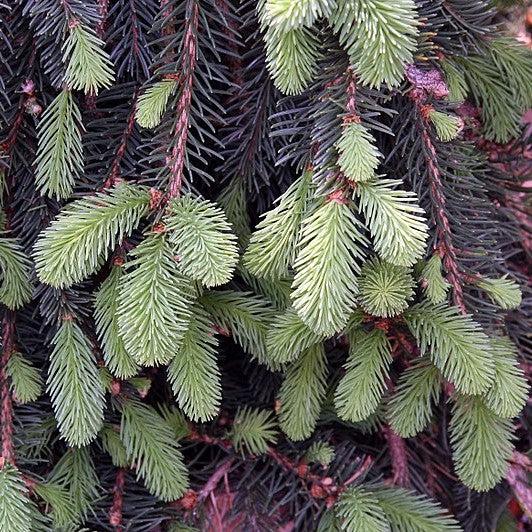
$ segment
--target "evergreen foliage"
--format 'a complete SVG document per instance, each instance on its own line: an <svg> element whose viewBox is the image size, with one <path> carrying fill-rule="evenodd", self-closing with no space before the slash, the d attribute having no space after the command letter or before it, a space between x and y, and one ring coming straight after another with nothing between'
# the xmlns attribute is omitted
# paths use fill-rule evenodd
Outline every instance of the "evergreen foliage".
<svg viewBox="0 0 532 532"><path fill-rule="evenodd" d="M316 333L330 336L344 328L355 305L355 297L358 290L356 276L360 271L359 264L364 256L363 247L365 240L361 232L361 224L356 218L349 204L342 201L331 200L320 203L305 220L302 228L299 249L294 265L295 273L292 296L293 306L300 318Z"/></svg>
<svg viewBox="0 0 532 532"><path fill-rule="evenodd" d="M319 417L323 400L325 396L326 388L327 367L323 345L317 344L303 352L297 361L293 362L287 370L284 381L279 393L279 423L281 428L290 439L297 441L310 437L314 430Z"/></svg>
<svg viewBox="0 0 532 532"><path fill-rule="evenodd" d="M507 27L510 10L524 8L523 2L483 0L259 0L0 0L0 530L16 531L168 531L233 530L464 532L526 529L530 513L525 484L529 464L530 291L526 283L530 248L525 218L529 134L525 112L532 107L532 56Z"/></svg>
<svg viewBox="0 0 532 532"><path fill-rule="evenodd" d="M185 491L188 486L188 475L183 460L182 454L177 444L171 427L154 409L135 400L129 400L121 406L122 416L120 434L130 463L134 464L138 477L143 479L149 491L164 501L170 501L179 498Z"/></svg>
<svg viewBox="0 0 532 532"><path fill-rule="evenodd" d="M47 382L47 390L51 398L55 415L61 435L71 446L83 446L93 440L101 427L103 422L104 398L103 386L89 342L80 327L69 317L63 321L53 340L54 348L50 356L50 363Z"/></svg>
<svg viewBox="0 0 532 532"><path fill-rule="evenodd" d="M80 111L70 91L64 89L55 98L45 111L38 127L38 145L36 163L36 184L43 195L65 199L70 197L76 182L83 170L84 161L83 157L82 134L83 128Z"/></svg>
<svg viewBox="0 0 532 532"><path fill-rule="evenodd" d="M29 280L29 272L31 265L30 261L24 253L19 243L14 239L0 234L0 301L7 307L13 310L23 306L30 301L32 294L32 287Z"/></svg>
<svg viewBox="0 0 532 532"><path fill-rule="evenodd" d="M176 354L186 332L190 315L190 304L193 298L193 293L185 277L181 276L172 248L164 234L151 234L130 253L131 258L126 265L126 272L120 280L118 300L118 326L126 351L137 364L151 366L169 362Z"/></svg>

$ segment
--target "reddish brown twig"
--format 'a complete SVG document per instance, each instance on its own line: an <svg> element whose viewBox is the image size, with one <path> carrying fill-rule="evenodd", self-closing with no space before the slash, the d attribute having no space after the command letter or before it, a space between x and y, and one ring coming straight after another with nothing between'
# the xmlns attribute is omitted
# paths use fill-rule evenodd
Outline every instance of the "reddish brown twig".
<svg viewBox="0 0 532 532"><path fill-rule="evenodd" d="M408 487L410 484L410 476L408 466L407 450L405 440L395 433L392 428L387 425L383 429L384 435L388 443L393 474L392 480L393 484L403 487Z"/></svg>
<svg viewBox="0 0 532 532"><path fill-rule="evenodd" d="M121 532L123 528L122 522L123 518L122 512L126 470L123 468L119 468L116 473L115 482L113 489L113 503L109 512L109 522L117 532Z"/></svg>
<svg viewBox="0 0 532 532"><path fill-rule="evenodd" d="M0 416L2 452L3 461L13 464L15 463L15 459L13 439L13 418L12 401L7 372L7 365L13 351L14 335L14 317L9 311L4 318L3 322L2 341L3 348L0 363L0 387L1 407Z"/></svg>

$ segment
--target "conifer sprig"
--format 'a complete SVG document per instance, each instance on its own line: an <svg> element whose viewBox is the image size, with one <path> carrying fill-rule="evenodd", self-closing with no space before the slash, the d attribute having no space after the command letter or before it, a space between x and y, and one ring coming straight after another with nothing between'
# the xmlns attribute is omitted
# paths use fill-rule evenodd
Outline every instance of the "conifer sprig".
<svg viewBox="0 0 532 532"><path fill-rule="evenodd" d="M9 358L6 369L7 373L11 379L11 389L14 398L18 403L25 404L36 401L42 393L43 383L39 370L36 368L18 352L12 352Z"/></svg>
<svg viewBox="0 0 532 532"><path fill-rule="evenodd" d="M315 428L320 413L326 390L327 363L323 344L317 344L303 352L296 362L290 365L286 373L279 395L280 408L279 413L279 422L281 428L289 438L295 441L302 440L310 437Z"/></svg>
<svg viewBox="0 0 532 532"><path fill-rule="evenodd" d="M96 295L94 303L94 316L97 334L100 341L106 366L112 374L121 379L126 379L137 374L139 367L127 351L119 330L118 317L118 302L120 281L126 270L121 266L114 266L106 280L102 284Z"/></svg>
<svg viewBox="0 0 532 532"><path fill-rule="evenodd" d="M426 263L423 268L421 274L421 282L424 294L430 302L436 305L445 301L450 285L444 278L442 272L442 259L438 254L434 254Z"/></svg>
<svg viewBox="0 0 532 532"><path fill-rule="evenodd" d="M355 193L360 198L359 209L363 213L370 231L376 251L381 258L393 264L400 266L411 266L424 255L428 233L428 227L424 216L424 212L417 203L417 198L414 193L397 189L400 182L395 180L382 179L358 184Z"/></svg>
<svg viewBox="0 0 532 532"><path fill-rule="evenodd" d="M122 276L119 286L118 317L118 327L127 352L140 365L152 366L170 362L178 351L188 326L190 315L190 309L194 296L190 283L180 272L173 252L164 234L149 234L130 254L131 258L126 264L126 273Z"/></svg>
<svg viewBox="0 0 532 532"><path fill-rule="evenodd" d="M14 532L26 532L31 529L32 523L30 508L30 502L27 496L27 489L20 473L14 466L7 463L0 466L0 530Z"/></svg>
<svg viewBox="0 0 532 532"><path fill-rule="evenodd" d="M302 320L317 334L329 336L341 331L345 326L355 306L356 296L358 290L356 276L360 271L359 264L364 257L363 247L366 242L361 233L361 226L348 203L341 199L333 198L323 202L314 209L304 221L298 254L294 265L296 273L294 277L292 299L294 308Z"/></svg>
<svg viewBox="0 0 532 532"><path fill-rule="evenodd" d="M29 279L30 274L31 262L25 254L16 239L7 237L0 232L0 302L10 309L15 310L23 306L31 300L33 289Z"/></svg>
<svg viewBox="0 0 532 532"><path fill-rule="evenodd" d="M36 185L43 195L60 199L66 199L70 197L76 182L82 173L84 164L82 138L83 125L80 111L72 94L69 90L62 90L46 109L38 126L38 144L36 160Z"/></svg>
<svg viewBox="0 0 532 532"><path fill-rule="evenodd" d="M277 201L278 205L264 216L251 237L249 246L244 256L244 265L254 276L274 279L278 279L288 274L288 269L294 263L297 243L299 238L301 221L306 210L311 186L311 173L307 171L293 183Z"/></svg>
<svg viewBox="0 0 532 532"><path fill-rule="evenodd" d="M177 256L179 267L183 274L209 287L224 284L230 280L238 259L238 250L235 237L223 211L211 202L186 195L172 201L169 207L169 214L165 217L168 233L168 238Z"/></svg>
<svg viewBox="0 0 532 532"><path fill-rule="evenodd" d="M234 420L230 437L236 450L242 453L246 451L252 454L257 455L264 454L268 449L268 445L275 443L277 436L277 428L276 424L272 419L270 412L266 410L262 410L246 407L239 410Z"/></svg>
<svg viewBox="0 0 532 532"><path fill-rule="evenodd" d="M473 321L470 316L463 316L455 307L448 307L444 304L436 305L426 302L413 306L404 316L407 324L417 341L422 353L429 354L434 364L442 371L443 375L455 385L460 392L467 394L479 394L487 391L493 381L494 375L494 363L491 353L489 340L478 324Z"/></svg>
<svg viewBox="0 0 532 532"><path fill-rule="evenodd" d="M148 210L150 198L145 188L123 183L119 185L108 193L100 193L77 200L69 204L40 236L34 247L34 254L38 277L42 282L58 288L63 288L83 280L97 270L105 260L114 246L132 233Z"/></svg>
<svg viewBox="0 0 532 532"><path fill-rule="evenodd" d="M79 326L71 319L64 319L53 340L54 348L50 356L50 364L47 382L47 390L50 395L61 435L71 446L82 446L86 445L95 438L103 423L103 412L105 407L103 386L92 350L88 340Z"/></svg>
<svg viewBox="0 0 532 532"><path fill-rule="evenodd" d="M130 463L134 464L138 477L143 479L149 491L164 501L172 501L182 496L188 486L188 473L183 462L183 457L170 426L154 409L135 400L130 399L122 405L121 438L124 444Z"/></svg>
<svg viewBox="0 0 532 532"><path fill-rule="evenodd" d="M63 47L63 60L67 67L65 73L65 82L71 89L82 90L87 94L98 94L99 89L110 87L114 81L113 66L108 54L103 50L104 42L95 35L91 29L76 21L70 24L69 35Z"/></svg>
<svg viewBox="0 0 532 532"><path fill-rule="evenodd" d="M411 0L399 0L392 3L380 0L340 0L329 19L339 37L341 43L346 49L362 84L377 88L383 83L391 87L397 86L404 77L405 66L413 61L413 53L417 46L416 39L418 34L415 2Z"/></svg>
<svg viewBox="0 0 532 532"><path fill-rule="evenodd" d="M453 459L457 473L464 484L477 491L486 491L492 489L503 477L508 467L508 461L513 453L512 436L512 427L509 421L498 416L487 407L482 397L476 396L458 396L455 401L450 428L451 441L453 452Z"/></svg>
<svg viewBox="0 0 532 532"><path fill-rule="evenodd" d="M137 123L141 126L147 128L153 128L159 124L166 109L170 98L175 92L178 85L176 80L166 79L153 84L147 88L142 95L138 99L135 116Z"/></svg>
<svg viewBox="0 0 532 532"><path fill-rule="evenodd" d="M404 438L412 437L425 429L431 419L433 404L437 403L439 398L442 384L439 370L427 359L422 358L404 371L400 378L396 389L389 403L388 410L388 418L393 430L400 436Z"/></svg>
<svg viewBox="0 0 532 532"><path fill-rule="evenodd" d="M385 333L380 329L375 329L369 333L359 329L352 332L349 336L350 347L348 360L345 366L345 373L339 383L335 393L334 403L339 417L347 421L356 422L364 420L376 411L386 388L386 381L392 360L391 353L391 347Z"/></svg>
<svg viewBox="0 0 532 532"><path fill-rule="evenodd" d="M179 350L168 367L168 377L178 404L185 414L194 421L207 421L213 419L218 412L221 400L221 390L220 373L216 359L216 354L218 342L206 311L197 303L192 309L190 321Z"/></svg>

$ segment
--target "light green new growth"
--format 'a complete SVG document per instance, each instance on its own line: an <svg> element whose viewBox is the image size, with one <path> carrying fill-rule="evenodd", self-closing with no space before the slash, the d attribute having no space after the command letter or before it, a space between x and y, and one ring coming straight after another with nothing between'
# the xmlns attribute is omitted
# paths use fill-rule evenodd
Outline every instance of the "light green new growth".
<svg viewBox="0 0 532 532"><path fill-rule="evenodd" d="M449 92L448 99L452 102L463 102L467 97L469 89L463 73L460 68L450 61L446 60L442 60L440 64L444 73Z"/></svg>
<svg viewBox="0 0 532 532"><path fill-rule="evenodd" d="M23 306L31 300L32 294L32 286L29 280L31 263L16 240L5 236L5 233L0 233L0 302L10 309L15 310Z"/></svg>
<svg viewBox="0 0 532 532"><path fill-rule="evenodd" d="M266 453L269 445L275 443L277 438L277 426L271 415L270 411L266 410L253 409L248 407L244 407L237 412L234 420L232 429L229 435L236 450L242 453L246 452L251 454L258 455Z"/></svg>
<svg viewBox="0 0 532 532"><path fill-rule="evenodd" d="M138 124L143 127L148 128L153 128L159 124L167 107L169 99L174 93L178 85L176 80L166 79L155 83L146 89L144 93L139 96L136 107L135 117Z"/></svg>
<svg viewBox="0 0 532 532"><path fill-rule="evenodd" d="M494 363L491 353L489 339L478 324L472 320L470 316L464 316L454 307L449 307L445 304L433 305L428 301L414 306L403 315L411 332L416 339L422 354L428 354L433 362L442 372L445 377L455 385L458 391L467 394L479 394L487 391L493 381L494 375Z"/></svg>
<svg viewBox="0 0 532 532"><path fill-rule="evenodd" d="M389 532L391 529L388 521L383 511L373 493L360 487L350 487L340 495L334 509L336 515L338 520L338 530L349 532Z"/></svg>
<svg viewBox="0 0 532 532"><path fill-rule="evenodd" d="M42 393L43 382L39 371L18 352L12 352L7 364L6 369L8 375L11 379L11 390L15 401L22 404L26 404L36 401Z"/></svg>
<svg viewBox="0 0 532 532"><path fill-rule="evenodd" d="M85 279L97 271L117 242L120 243L134 231L147 211L150 199L147 189L123 183L106 193L98 193L75 201L69 204L40 236L34 248L34 255L38 277L43 282L57 288L64 288Z"/></svg>
<svg viewBox="0 0 532 532"><path fill-rule="evenodd" d="M248 293L229 291L211 291L204 294L200 299L200 303L209 313L216 325L229 335L247 352L256 357L259 362L264 363L269 362L266 353L266 334L269 328L269 324L273 316L273 309L262 299Z"/></svg>
<svg viewBox="0 0 532 532"><path fill-rule="evenodd" d="M360 198L359 209L363 214L372 237L375 249L379 256L386 261L399 266L410 266L423 257L426 249L426 241L428 237L428 228L423 209L419 207L417 197L413 192L404 191L394 188L401 184L399 180L380 179L380 180L358 184L354 193Z"/></svg>
<svg viewBox="0 0 532 532"><path fill-rule="evenodd" d="M325 468L331 464L335 457L335 453L334 449L329 443L323 442L318 441L313 443L307 450L305 454L305 461L309 463L316 463L320 465Z"/></svg>
<svg viewBox="0 0 532 532"><path fill-rule="evenodd" d="M361 271L358 282L359 286L359 299L362 307L370 314L381 317L391 317L399 314L406 309L414 294L413 288L414 284L412 276L407 268L387 263L378 259L373 259L365 264Z"/></svg>
<svg viewBox="0 0 532 532"><path fill-rule="evenodd" d="M103 357L107 368L113 375L121 379L128 379L138 373L139 367L133 359L127 352L122 338L119 332L118 317L118 305L119 285L125 271L124 267L114 266L106 280L102 284L96 295L94 306L94 319L98 336L103 352Z"/></svg>
<svg viewBox="0 0 532 532"><path fill-rule="evenodd" d="M189 418L195 421L205 422L212 419L217 415L220 405L222 394L219 369L216 358L218 342L206 311L197 303L192 309L190 322L178 352L168 367L168 378L179 406Z"/></svg>
<svg viewBox="0 0 532 532"><path fill-rule="evenodd" d="M35 176L37 189L44 195L61 199L66 199L70 197L77 179L83 171L83 154L82 135L83 127L81 114L74 98L69 90L62 90L45 110L37 128L38 144L35 162L36 168Z"/></svg>
<svg viewBox="0 0 532 532"><path fill-rule="evenodd" d="M522 299L522 294L518 284L514 281L510 279L506 275L498 279L480 278L476 283L479 288L485 291L493 302L501 308L505 310L517 309L521 305Z"/></svg>
<svg viewBox="0 0 532 532"><path fill-rule="evenodd" d="M360 264L364 257L362 247L367 242L361 233L361 226L349 204L331 199L320 204L304 221L301 238L298 248L298 254L294 265L296 273L294 277L292 299L294 308L301 319L317 334L331 336L343 329L356 305L357 283L356 276L360 271Z"/></svg>
<svg viewBox="0 0 532 532"><path fill-rule="evenodd" d="M390 524L393 531L424 532L437 532L458 531L463 530L458 523L439 503L435 502L423 495L419 495L414 492L399 488L379 487L372 491Z"/></svg>
<svg viewBox="0 0 532 532"><path fill-rule="evenodd" d="M306 350L319 343L323 340L323 336L317 334L313 331L303 322L292 308L288 308L284 313L277 315L270 325L266 338L267 356L273 365L282 364L296 360L304 350Z"/></svg>
<svg viewBox="0 0 532 532"><path fill-rule="evenodd" d="M379 160L383 157L375 145L375 140L372 134L360 123L351 122L343 126L341 136L336 145L339 154L338 159L338 164L345 177L354 183L365 182L375 178L375 172L379 165Z"/></svg>
<svg viewBox="0 0 532 532"><path fill-rule="evenodd" d="M445 301L450 285L444 278L442 272L442 259L438 254L434 254L426 263L421 273L421 281L425 297L432 303L436 305Z"/></svg>
<svg viewBox="0 0 532 532"><path fill-rule="evenodd" d="M512 426L509 420L499 417L486 406L482 397L476 396L458 396L454 405L450 427L450 433L455 469L461 481L469 487L477 491L486 491L491 489L503 479L508 467L508 461L511 457L513 452L512 437Z"/></svg>
<svg viewBox="0 0 532 532"><path fill-rule="evenodd" d="M218 286L227 283L231 278L238 260L238 248L236 244L236 238L222 210L210 201L202 200L189 195L185 195L172 201L169 206L169 214L164 218L167 228L169 241L172 245L181 271L186 276L201 282L208 287Z"/></svg>
<svg viewBox="0 0 532 532"><path fill-rule="evenodd" d="M165 364L171 361L178 351L189 322L190 310L194 295L190 282L181 274L170 245L163 234L151 233L129 254L131 258L126 264L126 272L120 280L118 302L118 327L127 352L139 365L150 366Z"/></svg>
<svg viewBox="0 0 532 532"><path fill-rule="evenodd" d="M330 21L342 44L347 51L357 74L363 84L378 89L383 82L389 87L398 86L404 77L405 66L414 60L413 53L417 48L418 23L416 16L416 6L414 0L398 0L391 2L384 0L339 0L331 16Z"/></svg>
<svg viewBox="0 0 532 532"><path fill-rule="evenodd" d="M385 333L380 329L375 329L369 333L359 329L349 334L349 342L350 346L348 360L344 366L345 374L341 379L335 392L334 401L335 407L339 417L345 421L356 422L364 420L376 411L386 389L386 380L389 375L389 368L392 362L391 347Z"/></svg>
<svg viewBox="0 0 532 532"><path fill-rule="evenodd" d="M523 371L518 362L518 355L516 347L508 337L500 337L498 338L491 338L491 351L493 356L495 367L495 377L492 386L485 396L485 403L494 413L503 418L512 418L517 416L525 406L527 402L529 388Z"/></svg>
<svg viewBox="0 0 532 532"><path fill-rule="evenodd" d="M278 205L266 214L251 237L249 247L244 256L244 265L254 276L268 278L277 279L288 275L288 268L294 263L297 243L299 238L301 221L306 209L311 187L311 173L307 171L293 183L278 200Z"/></svg>
<svg viewBox="0 0 532 532"><path fill-rule="evenodd" d="M284 32L273 26L269 26L265 34L266 52L266 58L269 71L275 85L281 92L290 95L298 94L304 91L312 80L317 68L317 64L319 56L319 43L315 31L311 28L301 27Z"/></svg>
<svg viewBox="0 0 532 532"><path fill-rule="evenodd" d="M455 139L463 128L463 120L457 116L452 115L434 110L429 113L429 119L435 128L437 137L443 142L449 142Z"/></svg>
<svg viewBox="0 0 532 532"><path fill-rule="evenodd" d="M440 396L442 381L439 370L425 358L421 358L403 372L399 379L398 385L388 405L387 417L392 428L398 435L404 438L412 437L425 429L431 420L433 404L437 403Z"/></svg>
<svg viewBox="0 0 532 532"><path fill-rule="evenodd" d="M50 364L47 382L47 390L50 395L60 434L72 446L84 446L92 441L102 426L105 403L103 386L94 357L91 346L79 326L71 319L66 319L62 323L53 340L54 348L50 356Z"/></svg>
<svg viewBox="0 0 532 532"><path fill-rule="evenodd" d="M303 27L311 27L318 18L329 16L336 4L336 0L261 0L261 23L274 26L281 31L287 31L291 29Z"/></svg>
<svg viewBox="0 0 532 532"><path fill-rule="evenodd" d="M312 435L319 417L326 390L327 364L324 348L321 343L308 349L293 363L288 368L282 385L279 394L280 409L279 414L279 423L281 428L290 439L295 441L304 440Z"/></svg>
<svg viewBox="0 0 532 532"><path fill-rule="evenodd" d="M6 462L0 469L0 530L7 532L30 532L32 526L30 508L30 502L27 496L28 491L21 475L17 468Z"/></svg>
<svg viewBox="0 0 532 532"><path fill-rule="evenodd" d="M129 462L126 450L120 438L119 431L115 429L115 427L109 424L104 424L99 434L104 451L108 453L111 458L113 465L118 468L126 468L129 466Z"/></svg>
<svg viewBox="0 0 532 532"><path fill-rule="evenodd" d="M96 501L100 497L99 482L89 451L89 446L76 449L69 449L56 464L48 481L66 490L70 496L70 502L73 511L79 521L85 520L91 507Z"/></svg>
<svg viewBox="0 0 532 532"><path fill-rule="evenodd" d="M53 530L67 528L79 522L79 515L76 514L74 504L73 506L70 494L66 488L53 482L47 482L45 483L36 483L33 489L36 494L46 503L45 507L47 512L49 512L55 526Z"/></svg>
<svg viewBox="0 0 532 532"><path fill-rule="evenodd" d="M183 456L169 424L151 407L131 399L122 404L122 418L120 435L125 447L130 463L134 464L138 477L143 479L149 491L163 501L172 501L181 497L188 487L188 473L183 461Z"/></svg>
<svg viewBox="0 0 532 532"><path fill-rule="evenodd" d="M63 47L63 62L67 65L64 80L68 87L78 90L82 90L87 94L98 94L99 89L111 87L114 80L113 66L109 56L104 50L105 43L93 33L91 29L79 23L70 28L70 33Z"/></svg>

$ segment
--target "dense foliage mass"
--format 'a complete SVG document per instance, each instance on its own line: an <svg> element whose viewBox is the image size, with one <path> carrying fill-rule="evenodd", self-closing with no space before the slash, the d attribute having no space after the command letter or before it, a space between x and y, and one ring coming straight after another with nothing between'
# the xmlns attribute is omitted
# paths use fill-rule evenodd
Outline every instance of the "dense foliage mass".
<svg viewBox="0 0 532 532"><path fill-rule="evenodd" d="M0 372L0 530L227 531L396 531L414 532L520 530L532 516L525 475L529 469L526 406L530 360L526 261L531 251L520 194L526 175L519 163L528 146L520 118L532 104L532 60L530 52L505 33L495 1L485 0L15 0L0 4L0 181L1 185L0 296L2 318Z"/></svg>

